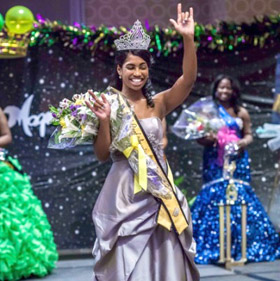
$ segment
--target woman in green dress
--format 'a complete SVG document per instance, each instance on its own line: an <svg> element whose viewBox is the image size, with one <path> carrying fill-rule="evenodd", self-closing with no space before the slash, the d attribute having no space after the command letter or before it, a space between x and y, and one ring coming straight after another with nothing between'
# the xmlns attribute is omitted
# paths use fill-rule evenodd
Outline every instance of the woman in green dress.
<svg viewBox="0 0 280 281"><path fill-rule="evenodd" d="M58 257L50 225L44 212L40 201L34 194L29 180L27 175L23 172L18 160L8 156L5 147L12 142L12 137L5 114L0 107L0 281L9 280L18 280L32 276L44 276L51 272L54 267Z"/></svg>

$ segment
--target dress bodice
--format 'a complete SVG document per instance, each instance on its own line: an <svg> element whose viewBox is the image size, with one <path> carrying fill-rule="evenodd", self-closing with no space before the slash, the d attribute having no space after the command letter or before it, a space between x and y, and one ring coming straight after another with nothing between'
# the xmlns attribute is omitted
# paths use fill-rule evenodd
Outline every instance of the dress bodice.
<svg viewBox="0 0 280 281"><path fill-rule="evenodd" d="M140 122L145 132L145 133L153 148L159 157L163 152L163 141L162 143L163 135L163 129L161 120L157 117L149 117L151 118L140 119Z"/></svg>
<svg viewBox="0 0 280 281"><path fill-rule="evenodd" d="M244 129L243 128L243 120L241 118L237 117L235 118L234 118L240 130Z"/></svg>

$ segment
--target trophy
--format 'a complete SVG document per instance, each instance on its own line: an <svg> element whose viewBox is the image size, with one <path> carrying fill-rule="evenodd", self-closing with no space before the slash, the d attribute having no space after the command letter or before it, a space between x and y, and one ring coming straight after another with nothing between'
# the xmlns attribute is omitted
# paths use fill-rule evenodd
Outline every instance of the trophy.
<svg viewBox="0 0 280 281"><path fill-rule="evenodd" d="M224 204L222 200L218 205L219 207L219 232L220 254L220 258L218 263L225 264L226 269L229 269L233 266L238 265L243 266L247 260L246 255L246 243L247 245L246 235L247 206L244 200L241 203L241 238L242 236L241 244L241 258L237 261L232 258L231 253L231 220L230 216L231 212L231 206L236 205L235 201L237 200L237 190L233 176L234 172L236 168L236 163L233 158L238 154L238 148L236 144L230 143L225 147L224 166L224 178L229 181L226 191L226 204ZM226 224L226 234L225 231L225 222Z"/></svg>

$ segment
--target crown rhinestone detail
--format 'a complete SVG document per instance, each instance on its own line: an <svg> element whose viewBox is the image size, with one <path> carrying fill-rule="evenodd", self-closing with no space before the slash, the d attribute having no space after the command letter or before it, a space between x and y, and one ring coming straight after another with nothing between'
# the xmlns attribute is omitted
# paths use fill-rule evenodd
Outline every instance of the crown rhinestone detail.
<svg viewBox="0 0 280 281"><path fill-rule="evenodd" d="M141 23L138 19L134 24L132 28L127 34L120 36L120 38L115 40L114 41L118 51L125 50L131 50L136 49L143 50L147 50L151 41L150 36L145 33Z"/></svg>

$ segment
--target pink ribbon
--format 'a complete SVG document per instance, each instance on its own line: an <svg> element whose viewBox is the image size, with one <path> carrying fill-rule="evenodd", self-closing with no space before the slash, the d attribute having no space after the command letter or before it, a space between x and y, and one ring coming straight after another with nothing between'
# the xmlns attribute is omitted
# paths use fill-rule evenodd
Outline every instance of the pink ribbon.
<svg viewBox="0 0 280 281"><path fill-rule="evenodd" d="M218 165L223 166L224 160L224 158L225 146L230 143L239 141L240 138L236 135L236 131L234 130L229 129L227 126L223 126L225 127L220 128L217 135L218 141L218 157L217 162L218 160Z"/></svg>

